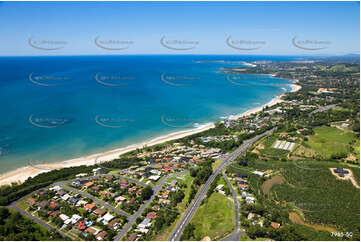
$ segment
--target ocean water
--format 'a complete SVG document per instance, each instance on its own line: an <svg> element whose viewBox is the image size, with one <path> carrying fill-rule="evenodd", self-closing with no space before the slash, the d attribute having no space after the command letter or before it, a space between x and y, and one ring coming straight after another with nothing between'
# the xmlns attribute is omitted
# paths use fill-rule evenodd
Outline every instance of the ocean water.
<svg viewBox="0 0 361 242"><path fill-rule="evenodd" d="M294 57L240 56L170 55L137 55L133 56L88 56L38 57L0 57L0 99L1 107L0 130L0 174L33 163L44 163L60 161L117 148L144 141L173 132L194 128L200 125L219 120L223 117L240 113L267 103L277 95L290 90L288 85L291 81L263 75L227 75L221 72L221 68L232 67L242 67L244 62L259 60L289 60Z"/></svg>

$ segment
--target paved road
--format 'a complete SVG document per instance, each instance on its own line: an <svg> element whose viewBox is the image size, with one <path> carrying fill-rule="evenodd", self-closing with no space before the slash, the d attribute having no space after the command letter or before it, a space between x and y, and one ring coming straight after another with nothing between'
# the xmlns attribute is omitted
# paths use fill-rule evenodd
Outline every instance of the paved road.
<svg viewBox="0 0 361 242"><path fill-rule="evenodd" d="M57 231L62 237L67 238L68 236L64 233L63 232L56 229L52 227L48 224L44 222L38 218L23 210L18 207L17 208L17 203L23 200L25 198L22 198L12 203L8 206L7 207L15 210L24 216L35 222L39 224L45 228L50 231Z"/></svg>
<svg viewBox="0 0 361 242"><path fill-rule="evenodd" d="M46 187L45 187L41 189L46 189L50 187L58 185L64 188L92 199L98 203L112 210L118 214L125 216L129 219L132 215L127 214L120 210L113 207L94 197L88 194L82 192L78 190L72 188L66 185L67 184L73 181L78 179L77 177L76 179L72 179L60 182L57 182ZM13 209L17 211L26 217L39 224L49 230L52 231L56 230L58 232L64 237L68 237L67 235L58 229L56 229L52 227L38 218L21 209L16 205L27 197L36 192L37 191L33 191L33 192L13 202L9 205L6 207ZM148 186L144 183L143 183L131 178L118 175L114 175L131 181L142 186ZM81 178L81 180L85 179L89 179L95 176L88 176L90 177L85 177Z"/></svg>
<svg viewBox="0 0 361 242"><path fill-rule="evenodd" d="M261 134L256 136L250 140L244 141L242 145L229 155L227 156L219 166L208 179L196 196L186 212L173 231L169 239L171 241L179 241L183 231L186 226L191 220L196 211L201 203L211 184L217 175L228 165L233 161L244 151L251 145L255 142L262 137L271 133L276 129L274 128Z"/></svg>
<svg viewBox="0 0 361 242"><path fill-rule="evenodd" d="M239 207L237 197L237 195L232 185L228 179L225 173L223 171L223 176L229 187L232 193L232 194L234 201L235 217L235 231L237 232L239 229Z"/></svg>
<svg viewBox="0 0 361 242"><path fill-rule="evenodd" d="M321 107L311 112L310 115L315 114L313 113L323 112L335 107L337 104L331 104L333 105L329 105L322 107Z"/></svg>
<svg viewBox="0 0 361 242"><path fill-rule="evenodd" d="M112 206L97 198L89 194L73 188L68 186L63 183L59 184L60 183L56 184L62 187L67 190L71 191L71 192L79 194L83 196L91 199L96 202L96 203L101 205L113 211L118 214L127 217L129 220L130 215Z"/></svg>
<svg viewBox="0 0 361 242"><path fill-rule="evenodd" d="M149 205L153 200L157 194L161 189L164 184L169 178L173 177L178 176L188 171L184 171L184 172L172 174L162 178L162 179L157 185L153 187L153 194L150 199L145 202L138 210L137 213L128 219L128 223L126 224L114 239L116 241L120 241L121 239L127 232L136 221L136 220L143 212Z"/></svg>

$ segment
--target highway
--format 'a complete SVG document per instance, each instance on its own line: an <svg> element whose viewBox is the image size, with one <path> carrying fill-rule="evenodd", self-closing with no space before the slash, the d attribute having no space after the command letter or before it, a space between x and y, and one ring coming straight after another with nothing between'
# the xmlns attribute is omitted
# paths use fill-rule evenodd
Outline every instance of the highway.
<svg viewBox="0 0 361 242"><path fill-rule="evenodd" d="M217 175L228 165L232 162L243 152L250 146L259 139L264 136L272 133L276 129L274 128L272 129L254 137L254 138L244 141L242 145L224 159L222 163L219 166L212 174L208 179L196 196L186 212L177 225L173 231L169 239L171 241L179 241L182 234L185 228L191 220L196 211L200 205L211 184L214 180Z"/></svg>
<svg viewBox="0 0 361 242"><path fill-rule="evenodd" d="M333 105L329 105L322 107L321 107L311 112L309 115L311 115L315 113L322 112L326 111L332 108L336 107L336 104L331 104Z"/></svg>

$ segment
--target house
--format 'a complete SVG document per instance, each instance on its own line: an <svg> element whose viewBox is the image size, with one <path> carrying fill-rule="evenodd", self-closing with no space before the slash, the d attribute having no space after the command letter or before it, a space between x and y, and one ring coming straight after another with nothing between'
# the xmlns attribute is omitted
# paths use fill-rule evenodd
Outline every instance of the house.
<svg viewBox="0 0 361 242"><path fill-rule="evenodd" d="M106 191L103 191L99 192L100 195L105 197L106 195L107 197L108 192Z"/></svg>
<svg viewBox="0 0 361 242"><path fill-rule="evenodd" d="M82 220L82 217L76 214L73 214L71 218L71 222L72 224L76 224L81 218Z"/></svg>
<svg viewBox="0 0 361 242"><path fill-rule="evenodd" d="M52 201L51 203L50 201L49 208L52 209L57 209L59 207L59 203L58 205L57 203Z"/></svg>
<svg viewBox="0 0 361 242"><path fill-rule="evenodd" d="M61 196L62 200L66 201L72 197L68 194L66 193Z"/></svg>
<svg viewBox="0 0 361 242"><path fill-rule="evenodd" d="M74 187L80 187L81 186L81 182L78 180L74 181L72 183L73 188Z"/></svg>
<svg viewBox="0 0 361 242"><path fill-rule="evenodd" d="M79 230L83 230L87 228L86 227L83 221L79 221L77 225Z"/></svg>
<svg viewBox="0 0 361 242"><path fill-rule="evenodd" d="M217 186L216 189L217 190L223 190L224 186L225 185L221 184Z"/></svg>
<svg viewBox="0 0 361 242"><path fill-rule="evenodd" d="M97 229L93 227L88 227L85 231L84 229L84 233L89 234L90 233L95 235L99 233L100 231Z"/></svg>
<svg viewBox="0 0 361 242"><path fill-rule="evenodd" d="M85 205L84 208L86 210L89 212L92 212L96 207L94 203L89 204L91 203L89 203Z"/></svg>
<svg viewBox="0 0 361 242"><path fill-rule="evenodd" d="M275 222L271 222L271 228L272 226L275 230L276 229L280 228L280 224Z"/></svg>
<svg viewBox="0 0 361 242"><path fill-rule="evenodd" d="M255 215L254 213L249 213L247 217L248 220L252 220Z"/></svg>
<svg viewBox="0 0 361 242"><path fill-rule="evenodd" d="M87 202L83 200L79 200L76 204L77 207L79 207L83 206L87 204Z"/></svg>
<svg viewBox="0 0 361 242"><path fill-rule="evenodd" d="M114 216L109 213L108 213L104 215L103 218L104 221L107 225L113 218L114 220Z"/></svg>
<svg viewBox="0 0 361 242"><path fill-rule="evenodd" d="M114 199L116 201L114 202L120 203L118 202L122 202L126 200L126 198L122 196L119 196Z"/></svg>
<svg viewBox="0 0 361 242"><path fill-rule="evenodd" d="M344 175L350 173L348 171L343 169L344 168L337 168L333 170L339 177L344 177Z"/></svg>
<svg viewBox="0 0 361 242"><path fill-rule="evenodd" d="M130 185L126 182L123 182L119 185L122 187L126 188Z"/></svg>
<svg viewBox="0 0 361 242"><path fill-rule="evenodd" d="M60 191L61 189L62 188L58 185L50 188L48 189L51 191Z"/></svg>
<svg viewBox="0 0 361 242"><path fill-rule="evenodd" d="M166 199L166 197L167 199L169 195L169 191L164 191L162 195L162 198Z"/></svg>
<svg viewBox="0 0 361 242"><path fill-rule="evenodd" d="M104 239L107 234L107 232L106 231L102 231L100 232L96 235L96 239L100 241L104 240Z"/></svg>
<svg viewBox="0 0 361 242"><path fill-rule="evenodd" d="M130 193L131 193L137 190L137 188L138 187L134 186L128 189L129 194Z"/></svg>
<svg viewBox="0 0 361 242"><path fill-rule="evenodd" d="M133 241L137 238L137 234L135 233L134 233L130 234L130 236L128 237L128 241Z"/></svg>
<svg viewBox="0 0 361 242"><path fill-rule="evenodd" d="M149 229L143 228L137 228L135 231L147 234L149 231Z"/></svg>
<svg viewBox="0 0 361 242"><path fill-rule="evenodd" d="M155 181L159 180L160 176L158 175L152 175L154 176L150 176L149 179L150 180Z"/></svg>
<svg viewBox="0 0 361 242"><path fill-rule="evenodd" d="M69 199L68 202L68 203L72 204L76 204L80 199L79 198L75 198L73 197Z"/></svg>
<svg viewBox="0 0 361 242"><path fill-rule="evenodd" d="M166 168L162 169L164 173L168 173L171 169L169 168Z"/></svg>
<svg viewBox="0 0 361 242"><path fill-rule="evenodd" d="M94 186L90 189L93 189L95 191L99 191L100 189L100 187L98 186Z"/></svg>
<svg viewBox="0 0 361 242"><path fill-rule="evenodd" d="M36 200L34 198L30 197L27 199L28 204L31 206L32 206L36 204Z"/></svg>
<svg viewBox="0 0 361 242"><path fill-rule="evenodd" d="M146 228L151 226L151 219L147 218L145 218L138 226L138 228Z"/></svg>
<svg viewBox="0 0 361 242"><path fill-rule="evenodd" d="M60 212L59 211L53 211L55 212L51 212L50 215L50 216L54 218L59 216Z"/></svg>
<svg viewBox="0 0 361 242"><path fill-rule="evenodd" d="M104 169L99 167L92 170L94 176L100 175L101 174L105 174L108 172Z"/></svg>
<svg viewBox="0 0 361 242"><path fill-rule="evenodd" d="M171 186L175 187L178 183L178 181L176 180L172 180L171 182Z"/></svg>
<svg viewBox="0 0 361 242"><path fill-rule="evenodd" d="M94 184L94 182L88 182L84 184L84 188L88 189L89 188L93 186Z"/></svg>
<svg viewBox="0 0 361 242"><path fill-rule="evenodd" d="M68 220L70 218L68 216L64 214L60 214L59 217L64 221Z"/></svg>
<svg viewBox="0 0 361 242"><path fill-rule="evenodd" d="M167 199L159 199L159 202L165 204L170 204L171 201Z"/></svg>
<svg viewBox="0 0 361 242"><path fill-rule="evenodd" d="M87 176L87 173L80 173L76 175L77 178Z"/></svg>
<svg viewBox="0 0 361 242"><path fill-rule="evenodd" d="M48 206L48 201L44 200L38 204L39 207L43 209Z"/></svg>
<svg viewBox="0 0 361 242"><path fill-rule="evenodd" d="M136 191L136 195L139 196L143 195L142 194L142 189L140 189Z"/></svg>
<svg viewBox="0 0 361 242"><path fill-rule="evenodd" d="M94 210L93 213L99 216L103 216L106 212L105 210L98 208Z"/></svg>
<svg viewBox="0 0 361 242"><path fill-rule="evenodd" d="M146 216L146 218L153 219L155 219L157 217L157 213L155 212L149 212Z"/></svg>
<svg viewBox="0 0 361 242"><path fill-rule="evenodd" d="M112 220L107 224L109 225L107 225L109 229L114 229L115 231L118 227L119 223L120 220L116 218Z"/></svg>
<svg viewBox="0 0 361 242"><path fill-rule="evenodd" d="M134 203L136 199L133 197L126 203L130 204Z"/></svg>
<svg viewBox="0 0 361 242"><path fill-rule="evenodd" d="M264 175L264 173L259 171L255 171L251 173L253 173L253 174L263 177Z"/></svg>
<svg viewBox="0 0 361 242"><path fill-rule="evenodd" d="M160 206L159 205L155 205L151 208L154 210L159 211L160 210Z"/></svg>
<svg viewBox="0 0 361 242"><path fill-rule="evenodd" d="M253 197L247 196L245 200L246 200L247 203L254 203L255 201L255 199Z"/></svg>
<svg viewBox="0 0 361 242"><path fill-rule="evenodd" d="M111 177L107 177L106 176L105 181L110 182L114 179Z"/></svg>

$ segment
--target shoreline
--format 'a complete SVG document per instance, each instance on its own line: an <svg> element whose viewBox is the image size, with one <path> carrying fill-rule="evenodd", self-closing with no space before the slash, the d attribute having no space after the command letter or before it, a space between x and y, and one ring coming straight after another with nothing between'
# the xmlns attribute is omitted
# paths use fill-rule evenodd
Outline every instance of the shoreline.
<svg viewBox="0 0 361 242"><path fill-rule="evenodd" d="M56 169L85 165L93 165L97 161L108 161L117 158L123 154L145 146L150 146L181 138L208 130L214 127L214 123L208 123L193 129L174 132L166 135L157 137L150 140L111 150L100 153L88 155L81 157L59 162L39 164L36 167L32 166L24 166L0 175L0 186L10 184L14 182L17 183L21 183L30 177L33 177L39 174ZM283 101L281 98L286 94L281 94L272 99L271 101L259 107L254 108L240 114L230 116L229 119L237 119L243 116L246 116L261 111L266 106L272 106ZM293 84L289 84L292 89L290 92L295 92L302 88L297 84L298 80L294 80Z"/></svg>

